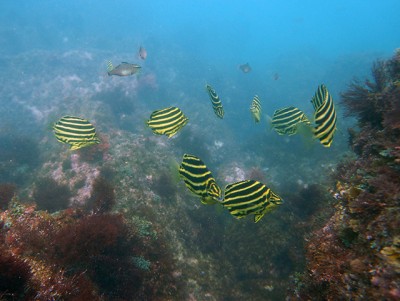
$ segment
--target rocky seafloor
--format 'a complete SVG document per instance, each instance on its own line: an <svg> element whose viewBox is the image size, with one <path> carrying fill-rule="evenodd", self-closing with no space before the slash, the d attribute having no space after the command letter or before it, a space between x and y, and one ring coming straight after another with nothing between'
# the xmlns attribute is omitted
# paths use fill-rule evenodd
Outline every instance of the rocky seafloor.
<svg viewBox="0 0 400 301"><path fill-rule="evenodd" d="M71 51L59 53L37 51L0 59L1 77L4 81L1 90L3 120L0 132L0 227L0 300L282 300L286 298L314 299L320 297L333 300L331 296L339 291L345 298L353 288L343 288L362 277L364 297L370 294L366 287L375 288L386 285L391 293L387 293L388 298L396 294L396 270L384 269L389 265L398 263L396 239L396 215L392 216L389 228L379 218L369 231L389 231L370 247L372 233L364 234L364 220L347 216L348 194L368 197L372 192L366 189L372 180L365 176L369 158L364 158L363 130L355 133L351 145L357 149L338 169L335 164L339 151L327 160L326 155L311 163L309 157L287 152L285 145L270 143L272 138L264 143L258 143L259 153L247 152L224 124L215 132L213 122L206 119L199 125L197 112L205 108L200 104L193 104L193 121L173 139L155 135L143 124L153 109L174 104L154 99L165 90L150 67L137 77L121 78L108 77L105 73L105 59L119 60L110 54L97 51ZM221 186L245 178L252 178L268 182L285 200L285 204L255 225L251 218L236 220L218 207L202 205L176 176L176 164L185 152L198 154L210 167ZM101 140L101 144L75 151L69 151L67 146L56 142L51 129L51 124L65 114L79 115L93 121ZM390 147L385 144L373 154L384 152L381 166L398 176L397 145L391 142ZM398 195L396 191L388 191L393 202L386 209L398 215ZM178 99L186 94L169 81L169 98ZM366 254L338 257L335 252L349 253L354 248ZM369 274L371 252L381 259ZM328 269L323 265L331 261L336 256L339 267ZM380 135L398 138L396 126L391 133L379 131ZM339 183L324 176L333 172L341 177ZM330 246L321 248L317 242L325 239ZM272 159L264 159L262 152L275 154ZM357 183L352 181L353 171L360 175ZM392 79L384 88L395 86ZM359 271L346 274L349 267ZM398 105L398 95L393 97L393 103ZM303 153L319 153L314 148ZM376 289L376 297L384 291ZM361 165L356 171L350 167ZM328 239L343 235L334 241Z"/></svg>
<svg viewBox="0 0 400 301"><path fill-rule="evenodd" d="M344 159L337 167L333 177L336 182L336 187L332 192L338 201L333 215L325 225L310 235L305 246L307 262L306 272L298 279L296 293L292 300L399 300L400 296L400 126L400 50L397 50L394 56L387 61L377 60L372 67L372 79L363 81L357 80L350 83L348 88L341 97L348 116L354 116L357 120L357 127L349 129L349 143L357 157Z"/></svg>

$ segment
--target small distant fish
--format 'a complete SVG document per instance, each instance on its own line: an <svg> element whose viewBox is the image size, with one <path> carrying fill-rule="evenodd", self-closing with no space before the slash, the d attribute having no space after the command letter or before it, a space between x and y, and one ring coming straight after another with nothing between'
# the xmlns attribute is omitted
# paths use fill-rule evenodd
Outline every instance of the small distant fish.
<svg viewBox="0 0 400 301"><path fill-rule="evenodd" d="M333 140L333 137L336 130L336 126L337 118L332 98L327 89L325 85L321 84L318 88L314 96L311 101L313 105L315 113L314 114L314 120L315 124L314 131L314 136L320 140L321 144L325 147L330 147Z"/></svg>
<svg viewBox="0 0 400 301"><path fill-rule="evenodd" d="M143 60L145 60L147 57L147 52L145 48L141 46L140 45L139 52L139 57Z"/></svg>
<svg viewBox="0 0 400 301"><path fill-rule="evenodd" d="M195 194L201 197L201 202L204 204L214 204L218 203L221 197L222 193L221 189L217 184L211 173L206 166L202 160L194 155L184 154L182 162L179 168L179 173L189 190Z"/></svg>
<svg viewBox="0 0 400 301"><path fill-rule="evenodd" d="M252 103L250 107L250 110L255 121L257 124L260 120L261 116L261 103L259 98L256 94L253 99Z"/></svg>
<svg viewBox="0 0 400 301"><path fill-rule="evenodd" d="M146 122L148 126L152 129L155 134L168 136L169 138L173 136L182 128L188 123L188 119L179 108L175 107L170 107L163 109L154 111L150 116L150 119Z"/></svg>
<svg viewBox="0 0 400 301"><path fill-rule="evenodd" d="M239 68L245 73L249 73L252 69L249 64L250 63L245 63L247 64L240 65Z"/></svg>
<svg viewBox="0 0 400 301"><path fill-rule="evenodd" d="M219 98L219 97L215 91L210 85L206 84L206 88L211 100L214 112L218 117L222 119L224 115L224 112L222 104Z"/></svg>
<svg viewBox="0 0 400 301"><path fill-rule="evenodd" d="M254 222L257 223L264 215L272 210L283 202L282 198L276 194L269 188L265 185L255 180L245 180L230 184L225 187L225 196L221 206L227 208L231 215L232 215L239 219L244 217L250 214L254 214Z"/></svg>
<svg viewBox="0 0 400 301"><path fill-rule="evenodd" d="M134 64L123 62L119 65L115 67L113 65L111 61L108 61L107 64L108 75L111 76L111 75L124 76L129 76L135 74L139 72L141 68L141 66Z"/></svg>
<svg viewBox="0 0 400 301"><path fill-rule="evenodd" d="M273 80L278 80L280 77L278 73L275 73L273 77L275 79Z"/></svg>
<svg viewBox="0 0 400 301"><path fill-rule="evenodd" d="M100 143L100 140L98 138L94 127L88 120L77 117L71 116L64 116L53 126L54 132L56 138L59 142L69 144L71 150L76 150L91 145Z"/></svg>
<svg viewBox="0 0 400 301"><path fill-rule="evenodd" d="M305 114L299 109L293 106L289 106L275 111L272 120L272 126L279 135L293 135L297 133L299 123L303 123L307 125L311 124Z"/></svg>

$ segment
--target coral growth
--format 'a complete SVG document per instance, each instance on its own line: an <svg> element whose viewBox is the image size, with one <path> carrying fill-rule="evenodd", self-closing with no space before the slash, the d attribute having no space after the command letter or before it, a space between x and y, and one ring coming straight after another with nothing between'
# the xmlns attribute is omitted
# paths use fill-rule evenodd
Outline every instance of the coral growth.
<svg viewBox="0 0 400 301"><path fill-rule="evenodd" d="M10 202L16 191L16 186L10 183L3 183L5 184L0 184L0 210L3 210L7 208L9 202Z"/></svg>
<svg viewBox="0 0 400 301"><path fill-rule="evenodd" d="M63 161L54 162L50 161L47 162L42 166L45 171L43 178L51 178L61 185L67 185L71 192L70 201L70 205L85 206L86 202L90 199L94 181L100 175L100 169L98 165L93 165L87 162L83 162L78 154L74 152L66 157L62 158Z"/></svg>
<svg viewBox="0 0 400 301"><path fill-rule="evenodd" d="M39 163L40 154L37 142L32 139L28 137L24 137L15 133L11 133L7 134L0 134L0 145L2 145L0 152L0 162L8 162L6 161L15 162L21 165L25 164L34 167Z"/></svg>
<svg viewBox="0 0 400 301"><path fill-rule="evenodd" d="M334 177L337 183L333 193L338 201L334 215L323 228L313 233L309 238L306 246L308 263L307 272L297 283L296 299L307 300L313 299L324 300L398 300L400 296L399 274L400 270L400 159L399 154L400 138L399 119L393 117L393 111L398 110L400 102L400 87L399 83L400 73L400 49L391 60L374 64L373 69L374 83L367 81L364 86L352 84L342 96L349 115L356 116L359 122L359 132L353 131L350 142L357 155L356 159L343 161L338 167Z"/></svg>
<svg viewBox="0 0 400 301"><path fill-rule="evenodd" d="M151 187L153 191L159 195L161 197L165 199L170 199L174 197L177 192L177 184L174 180L171 175L164 171L165 172L161 172L158 176L153 179Z"/></svg>
<svg viewBox="0 0 400 301"><path fill-rule="evenodd" d="M109 154L110 145L108 136L103 134L98 134L101 143L93 145L89 147L82 148L78 150L79 156L82 161L89 162L98 162L104 160L106 160Z"/></svg>
<svg viewBox="0 0 400 301"><path fill-rule="evenodd" d="M106 212L110 212L116 202L114 188L112 184L107 180L101 176L98 176L94 181L92 187L91 196L89 200L87 201L86 206L89 210L93 210L95 212L100 212L104 213Z"/></svg>
<svg viewBox="0 0 400 301"><path fill-rule="evenodd" d="M247 178L250 179L262 182L264 182L266 181L266 177L264 173L261 169L256 167L252 167L248 173L248 174Z"/></svg>
<svg viewBox="0 0 400 301"><path fill-rule="evenodd" d="M302 219L307 219L316 216L331 214L330 210L326 207L330 199L332 199L321 185L311 184L312 185L301 186L294 190L292 186L292 192L287 196L289 205L294 214L295 214Z"/></svg>
<svg viewBox="0 0 400 301"><path fill-rule="evenodd" d="M60 184L53 179L48 177L39 179L35 183L35 187L33 193L33 198L37 204L39 210L47 210L50 212L54 212L58 210L64 209L68 207L70 201L71 193L68 185Z"/></svg>
<svg viewBox="0 0 400 301"><path fill-rule="evenodd" d="M134 103L132 100L131 95L129 95L120 89L115 88L110 91L106 91L96 94L93 99L101 101L109 106L109 111L116 116L119 116L125 114L130 114L134 111L135 107Z"/></svg>

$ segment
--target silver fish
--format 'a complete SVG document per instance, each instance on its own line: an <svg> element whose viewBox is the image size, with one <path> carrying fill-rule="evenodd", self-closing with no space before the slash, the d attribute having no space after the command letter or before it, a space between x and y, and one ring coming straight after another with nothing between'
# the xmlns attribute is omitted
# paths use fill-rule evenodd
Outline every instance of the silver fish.
<svg viewBox="0 0 400 301"><path fill-rule="evenodd" d="M247 64L240 65L239 68L240 68L242 72L247 73L251 72L252 70L252 69L249 64L250 63L245 63Z"/></svg>
<svg viewBox="0 0 400 301"><path fill-rule="evenodd" d="M145 48L141 46L140 45L139 52L139 57L143 60L145 60L147 57L147 52Z"/></svg>
<svg viewBox="0 0 400 301"><path fill-rule="evenodd" d="M108 74L109 76L113 75L122 76L129 76L135 74L139 72L141 68L142 67L136 64L126 63L128 62L123 62L117 66L115 68L113 65L109 60L107 64L108 66Z"/></svg>

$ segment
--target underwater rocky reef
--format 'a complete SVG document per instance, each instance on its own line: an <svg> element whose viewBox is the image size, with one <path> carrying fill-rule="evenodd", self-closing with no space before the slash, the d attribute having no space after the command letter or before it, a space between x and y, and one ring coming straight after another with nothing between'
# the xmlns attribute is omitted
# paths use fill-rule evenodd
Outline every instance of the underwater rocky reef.
<svg viewBox="0 0 400 301"><path fill-rule="evenodd" d="M24 205L15 199L9 204L9 209L1 213L0 297L1 300L147 300L148 296L153 300L166 300L170 295L179 296L178 285L171 275L172 268L171 261L165 253L158 248L163 244L160 237L156 240L150 239L148 234L132 222L127 221L121 214L98 212L93 214L77 209L69 209L53 214L36 210L35 205Z"/></svg>
<svg viewBox="0 0 400 301"><path fill-rule="evenodd" d="M296 279L295 295L290 299L298 300L400 300L400 294L400 125L400 50L398 49L393 57L386 61L377 61L372 68L372 80L353 81L341 96L341 101L345 108L345 113L356 118L357 126L349 129L349 144L355 154L342 160L332 177L336 184L331 192L337 200L334 213L327 223L306 238L306 272Z"/></svg>
<svg viewBox="0 0 400 301"><path fill-rule="evenodd" d="M25 77L19 78L20 71L10 75L12 84L4 85L2 93L22 112L30 139L10 139L16 135L11 126L2 130L0 140L14 151L0 150L0 170L5 170L0 180L0 300L223 300L330 300L368 297L396 299L399 268L399 166L400 156L399 129L399 53L389 61L376 63L373 68L373 81L352 83L342 97L345 113L358 119L358 127L349 130L349 143L353 153L335 168L334 162L343 149L339 147L319 157L320 148L302 149L300 153L288 152L288 147L302 143L291 140L282 144L281 137L271 135L244 143L223 123L215 132L212 116L202 117L203 103L191 102L192 111L185 107L194 122L172 139L153 135L144 125L144 118L165 99L152 103L154 96L162 93L152 71L129 81L106 77L100 67L105 58L117 60L111 53L78 50L60 53L37 51L12 57L13 69L24 69ZM230 182L250 178L266 182L283 197L286 203L256 224L249 218L237 220L217 206L204 206L177 177L176 166L185 152L198 154L209 165L221 187ZM51 124L65 114L80 114L91 120L96 127L101 143L74 151L57 142L51 130ZM179 99L184 93L169 80L168 99ZM335 173L331 178L314 176L316 167L321 174ZM48 68L49 62L53 64L52 72ZM8 119L10 126L16 121Z"/></svg>

